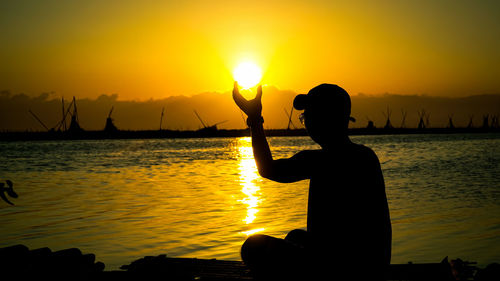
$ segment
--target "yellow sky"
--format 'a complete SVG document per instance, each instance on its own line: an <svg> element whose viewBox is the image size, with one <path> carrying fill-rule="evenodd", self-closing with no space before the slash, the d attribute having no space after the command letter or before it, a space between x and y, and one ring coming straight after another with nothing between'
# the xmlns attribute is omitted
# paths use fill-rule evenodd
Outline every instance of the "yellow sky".
<svg viewBox="0 0 500 281"><path fill-rule="evenodd" d="M497 1L355 1L337 3L333 1L68 1L33 1L1 3L0 90L37 95L42 92L55 91L57 95L93 98L103 94L117 93L121 99L138 99L161 98L173 95L191 95L207 91L228 91L232 86L231 72L241 60L252 60L263 68L263 83L298 92L305 92L317 84L326 82L339 84L352 94L362 93L373 94L385 93L420 94L455 96L500 92L500 21L498 15L500 6Z"/></svg>

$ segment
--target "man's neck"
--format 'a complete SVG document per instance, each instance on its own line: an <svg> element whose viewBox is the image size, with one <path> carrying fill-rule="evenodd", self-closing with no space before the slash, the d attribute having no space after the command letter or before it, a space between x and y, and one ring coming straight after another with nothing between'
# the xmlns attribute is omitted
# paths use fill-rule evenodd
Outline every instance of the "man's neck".
<svg viewBox="0 0 500 281"><path fill-rule="evenodd" d="M343 146L347 145L352 144L352 142L347 134L342 136L339 136L335 138L329 139L330 140L326 143L322 144L319 145L323 148L321 149L329 150L327 149L332 149Z"/></svg>

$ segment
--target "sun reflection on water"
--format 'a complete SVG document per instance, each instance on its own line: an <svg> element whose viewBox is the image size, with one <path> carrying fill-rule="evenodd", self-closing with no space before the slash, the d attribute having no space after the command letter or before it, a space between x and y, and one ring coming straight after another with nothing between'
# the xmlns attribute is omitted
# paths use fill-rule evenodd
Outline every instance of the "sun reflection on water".
<svg viewBox="0 0 500 281"><path fill-rule="evenodd" d="M246 197L239 201L248 206L247 207L247 212L246 217L242 220L248 225L253 223L259 210L258 209L260 201L258 194L260 187L255 184L259 177L253 154L250 138L242 138L238 140L238 146L237 146L239 157L239 163L238 167L239 169L241 190L245 195ZM241 232L247 235L250 235L264 230L264 227L243 232Z"/></svg>
<svg viewBox="0 0 500 281"><path fill-rule="evenodd" d="M252 235L256 233L261 232L265 230L265 228L255 228L257 229L253 229L248 231L241 232L244 234L248 236Z"/></svg>

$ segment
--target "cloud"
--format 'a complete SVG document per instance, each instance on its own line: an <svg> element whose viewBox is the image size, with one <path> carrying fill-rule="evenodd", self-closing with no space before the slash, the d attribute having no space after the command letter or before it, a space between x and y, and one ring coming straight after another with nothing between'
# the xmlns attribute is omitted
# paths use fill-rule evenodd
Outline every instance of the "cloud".
<svg viewBox="0 0 500 281"><path fill-rule="evenodd" d="M123 130L154 130L159 129L162 108L166 108L162 125L162 129L183 130L195 130L203 126L194 113L195 109L207 126L226 121L218 126L223 129L244 128L245 123L241 113L234 103L230 92L207 92L189 97L183 96L174 96L163 99L152 99L145 101L133 101L119 100L118 94L102 95L95 99L76 99L80 125L87 130L101 130L105 127L106 118L113 106L112 117L116 126ZM356 127L365 127L369 119L373 121L377 127L382 127L386 121L384 114L388 108L392 112L391 119L393 126L400 127L402 119L402 110L408 114L405 122L407 127L416 127L418 123L418 111L423 109L430 114L430 126L435 127L445 127L448 121L448 116L452 115L455 126L467 126L470 116L474 116L474 124L479 127L485 114L500 115L500 95L480 95L458 98L389 94L374 96L360 94L352 96L352 114L358 121L351 126ZM0 94L0 131L44 131L43 127L30 115L29 110L35 113L47 127L51 128L57 125L62 117L62 107L61 98L51 93L43 93L35 97L22 94L13 94L3 90ZM263 89L263 112L266 128L286 128L288 121L285 111L290 112L295 92L270 86ZM301 127L298 121L298 112L294 111L292 118L293 125ZM64 99L66 109L71 101L68 97Z"/></svg>

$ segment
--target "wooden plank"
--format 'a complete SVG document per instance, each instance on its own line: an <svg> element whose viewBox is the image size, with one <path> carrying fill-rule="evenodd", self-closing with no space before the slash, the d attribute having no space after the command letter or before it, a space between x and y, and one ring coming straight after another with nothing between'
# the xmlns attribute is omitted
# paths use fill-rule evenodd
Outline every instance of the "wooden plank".
<svg viewBox="0 0 500 281"><path fill-rule="evenodd" d="M39 279L43 277L60 280L154 280L174 280L179 281L188 280L227 281L248 281L253 279L250 271L243 262L211 259L183 258L170 258L165 255L149 256L139 259L114 271L104 271L104 263L96 262L94 254L83 254L77 247L53 252L48 248L29 250L25 245L16 245L0 249L0 272L9 276L17 276L20 281L26 277L35 277ZM386 280L410 280L414 281L427 280L459 280L472 280L478 270L473 263L464 262L459 259L450 261L446 258L440 263L414 264L391 264L387 273ZM364 264L359 264L361 271Z"/></svg>

